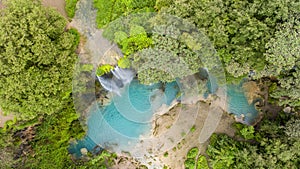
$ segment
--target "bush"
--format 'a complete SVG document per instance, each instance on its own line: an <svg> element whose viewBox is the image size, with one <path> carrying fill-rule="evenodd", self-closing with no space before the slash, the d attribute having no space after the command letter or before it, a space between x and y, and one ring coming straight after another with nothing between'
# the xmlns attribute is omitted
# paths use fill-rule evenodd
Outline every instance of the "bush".
<svg viewBox="0 0 300 169"><path fill-rule="evenodd" d="M99 66L97 69L96 74L97 76L101 76L105 74L110 72L110 71L114 69L114 67L108 64L104 64L106 65Z"/></svg>
<svg viewBox="0 0 300 169"><path fill-rule="evenodd" d="M199 152L199 149L197 147L193 147L195 148L190 149L187 155L187 158L196 158Z"/></svg>
<svg viewBox="0 0 300 169"><path fill-rule="evenodd" d="M253 136L256 138L255 142L251 141L238 141L224 134L213 134L206 152L209 157L210 166L215 169L232 168L243 168L247 169L258 168L298 168L300 161L299 147L300 143L298 131L293 129L299 126L298 121L293 118L289 119L285 116L279 116L277 120L272 120L272 121L265 119L262 122L258 131L253 132L252 127L248 127L242 126L241 131L244 131L244 137L246 138L250 136L251 139Z"/></svg>
<svg viewBox="0 0 300 169"><path fill-rule="evenodd" d="M79 0L65 0L66 4L65 9L69 18L73 18L75 15L76 5L78 1Z"/></svg>
<svg viewBox="0 0 300 169"><path fill-rule="evenodd" d="M131 62L130 64L130 60L126 57L123 57L119 59L118 62L118 66L121 68L130 68Z"/></svg>
<svg viewBox="0 0 300 169"><path fill-rule="evenodd" d="M120 0L94 0L94 5L98 10L96 20L97 24L99 28L102 28L112 21L118 18L123 15L130 13L141 12L149 12L154 11L155 0L126 0L128 1Z"/></svg>
<svg viewBox="0 0 300 169"><path fill-rule="evenodd" d="M195 160L196 159L192 159L188 158L189 159L185 160L184 165L185 165L185 169L194 169L196 165Z"/></svg>
<svg viewBox="0 0 300 169"><path fill-rule="evenodd" d="M202 155L201 154L198 158L197 163L197 169L209 169L208 163L206 157Z"/></svg>
<svg viewBox="0 0 300 169"><path fill-rule="evenodd" d="M74 39L73 44L74 46L78 46L80 41L80 33L74 28L72 28L67 31L72 34L73 36L74 34Z"/></svg>

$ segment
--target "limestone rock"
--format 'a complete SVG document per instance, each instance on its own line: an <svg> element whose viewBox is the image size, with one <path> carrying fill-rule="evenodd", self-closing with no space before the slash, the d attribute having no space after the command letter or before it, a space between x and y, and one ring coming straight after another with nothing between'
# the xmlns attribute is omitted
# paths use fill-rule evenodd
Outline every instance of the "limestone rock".
<svg viewBox="0 0 300 169"><path fill-rule="evenodd" d="M88 151L86 148L81 148L80 151L82 155L87 155Z"/></svg>

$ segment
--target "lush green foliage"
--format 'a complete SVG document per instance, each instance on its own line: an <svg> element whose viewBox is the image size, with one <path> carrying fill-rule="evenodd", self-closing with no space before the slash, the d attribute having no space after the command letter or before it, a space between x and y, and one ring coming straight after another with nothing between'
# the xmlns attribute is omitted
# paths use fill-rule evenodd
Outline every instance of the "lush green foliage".
<svg viewBox="0 0 300 169"><path fill-rule="evenodd" d="M284 22L288 20L289 16L299 12L299 1L295 0L282 1L272 0L267 1L257 0L248 1L244 0L239 1L233 0L226 1L218 0L204 0L176 1L172 3L162 3L165 2L169 2L166 0L160 0L157 5L167 4L167 7L161 7L163 12L167 12L187 19L196 24L198 28L202 28L213 42L222 60L229 75L236 77L242 76L249 73L250 70L256 70L257 72L263 69L265 62L265 58L264 54L265 50L265 45L274 34L276 25Z"/></svg>
<svg viewBox="0 0 300 169"><path fill-rule="evenodd" d="M76 5L78 1L79 0L65 0L66 4L65 9L69 18L73 18L75 14L76 6Z"/></svg>
<svg viewBox="0 0 300 169"><path fill-rule="evenodd" d="M243 141L237 141L230 137L226 135L218 135L214 134L210 139L210 143L207 150L207 154L209 157L209 162L212 168L216 169L227 168L274 168L297 168L300 163L300 152L299 154L300 146L299 131L292 129L292 128L297 126L298 120L293 117L286 117L284 114L283 118L279 118L275 121L271 121L267 120L263 121L260 129L254 133L255 137L257 135L263 136L260 139L254 140L250 138ZM286 123L286 118L289 119ZM239 132L244 134L244 131ZM246 129L250 127L245 126ZM282 127L278 126L282 125ZM240 129L244 130L244 128ZM249 133L253 134L252 132Z"/></svg>
<svg viewBox="0 0 300 169"><path fill-rule="evenodd" d="M254 133L255 133L254 127L252 126L246 126L240 123L236 123L235 126L236 130L237 128L237 132L236 134L244 139L248 140L253 139L260 139L259 135L255 135Z"/></svg>
<svg viewBox="0 0 300 169"><path fill-rule="evenodd" d="M0 130L0 164L0 168L6 169L7 168L11 168L12 164L14 163L13 156L14 156L13 154L15 150L15 147L13 143L12 133L8 132L4 132L1 128Z"/></svg>
<svg viewBox="0 0 300 169"><path fill-rule="evenodd" d="M30 143L33 149L33 154L29 155L25 157L27 162L23 167L28 168L75 168L75 163L71 159L67 149L69 145L71 139L78 139L82 138L85 134L78 120L78 116L72 106L72 101L69 105L60 112L49 116L45 116L41 124L37 127L35 136L34 140Z"/></svg>
<svg viewBox="0 0 300 169"><path fill-rule="evenodd" d="M115 33L115 42L119 44L121 47L123 54L128 56L140 50L151 46L152 44L153 43L151 38L148 38L147 34L143 27L136 25L131 25L129 34L126 38L126 33L120 31Z"/></svg>
<svg viewBox="0 0 300 169"><path fill-rule="evenodd" d="M34 139L29 143L32 148L32 153L21 157L18 162L13 165L18 168L68 168L91 169L104 169L114 164L114 159L116 158L116 154L109 153L105 151L96 156L92 156L85 159L79 159L73 162L70 155L67 150L70 145L70 141L77 139L81 139L85 134L81 125L78 120L78 116L73 107L72 100L73 99L69 98L69 104L60 112L49 116L45 116L41 123L35 127L36 131ZM9 150L9 148L8 143L5 148ZM26 161L25 165L20 161ZM9 160L6 164L8 164Z"/></svg>
<svg viewBox="0 0 300 169"><path fill-rule="evenodd" d="M286 125L285 132L285 133L289 138L300 139L300 119L295 119L288 121Z"/></svg>
<svg viewBox="0 0 300 169"><path fill-rule="evenodd" d="M106 65L102 65L97 68L96 73L97 76L101 76L105 74L110 72L110 71L114 69L114 67L108 64L104 64Z"/></svg>
<svg viewBox="0 0 300 169"><path fill-rule="evenodd" d="M195 148L190 149L187 154L187 158L184 163L186 169L209 169L208 164L208 163L205 156L201 155L198 156L199 152L199 149L197 147L193 147Z"/></svg>
<svg viewBox="0 0 300 169"><path fill-rule="evenodd" d="M13 0L8 1L7 8L4 9L4 15L0 16L0 84L0 105L4 112L15 112L24 119L31 119L43 114L51 114L60 110L65 102L63 97L71 92L73 66L77 58L74 51L76 47L74 43L77 39L73 32L67 32L64 30L66 23L65 19L53 10L42 7L39 1L23 0Z"/></svg>
<svg viewBox="0 0 300 169"><path fill-rule="evenodd" d="M109 153L108 151L104 150L98 155L93 157L88 161L84 162L83 165L77 167L80 169L106 169L110 167L115 164L115 161L114 161L117 157L118 156L114 153Z"/></svg>
<svg viewBox="0 0 300 169"><path fill-rule="evenodd" d="M138 74L138 78L142 83L147 84L159 82L159 81L166 82L174 81L174 79L178 77L180 78L197 72L202 65L201 59L193 50L197 43L190 45L189 41L187 40L191 35L180 30L174 25L165 25L163 26L154 27L154 31L152 36L153 44L153 48L144 49L130 56L133 60L132 66L137 70Z"/></svg>
<svg viewBox="0 0 300 169"><path fill-rule="evenodd" d="M191 149L190 149L187 154L187 158L184 163L186 169L194 169L196 165L196 159L198 155L199 151L200 150L196 147L195 147Z"/></svg>
<svg viewBox="0 0 300 169"><path fill-rule="evenodd" d="M195 169L209 169L208 163L206 157L202 155L199 155L197 162L197 168Z"/></svg>
<svg viewBox="0 0 300 169"><path fill-rule="evenodd" d="M101 28L103 27L112 21L118 18L123 15L130 14L128 13L145 12L149 12L154 11L155 0L94 0L94 5L98 10L96 19L98 27Z"/></svg>
<svg viewBox="0 0 300 169"><path fill-rule="evenodd" d="M131 64L129 59L127 57L123 57L119 59L118 62L118 66L121 68L130 68Z"/></svg>
<svg viewBox="0 0 300 169"><path fill-rule="evenodd" d="M279 100L279 105L288 105L294 107L300 107L300 52L299 48L300 44L300 15L296 15L295 18L293 17L287 22L279 26L276 32L274 37L270 39L270 40L266 45L267 50L265 54L266 58L267 64L265 68L261 73L257 75L258 77L267 76L273 76L277 77L278 81L278 85L276 89L272 91L271 96Z"/></svg>
<svg viewBox="0 0 300 169"><path fill-rule="evenodd" d="M197 147L193 147L195 148L190 149L188 153L187 154L187 158L196 158L199 152L199 149Z"/></svg>
<svg viewBox="0 0 300 169"><path fill-rule="evenodd" d="M72 34L73 36L74 34L74 41L73 42L74 46L78 47L77 46L79 45L80 41L80 35L78 31L76 29L72 28L67 31Z"/></svg>
<svg viewBox="0 0 300 169"><path fill-rule="evenodd" d="M172 81L177 77L181 78L198 72L200 68L204 66L210 70L216 66L220 67L217 62L217 57L213 48L208 39L191 24L172 16L166 15L155 15L152 13L146 13L148 14L133 15L114 22L112 24L108 25L103 34L107 38L113 41L119 45L124 55L131 60L131 66L138 72L138 78L141 83L147 84L159 82L168 82ZM124 22L128 20L125 24Z"/></svg>
<svg viewBox="0 0 300 169"><path fill-rule="evenodd" d="M66 21L55 11L42 7L38 0L10 0L0 19L0 105L6 113L14 112L25 121L13 120L8 122L0 132L0 168L69 168L107 168L114 164L117 155L104 151L96 157L86 157L90 161L80 160L75 163L71 160L67 150L70 141L82 137L84 133L76 115L71 97L76 91L71 92L71 79L73 75L73 66L76 60L75 49L79 42L80 35L75 29L65 30ZM98 8L97 25L101 28L121 16L136 12L149 12L155 9L182 17L196 24L198 28L205 32L213 42L226 68L230 81L239 80L251 70L255 70L258 78L274 76L276 80L270 88L271 96L278 100L279 105L290 106L296 108L300 108L300 56L299 52L300 40L299 14L300 4L297 0L278 1L274 0L267 1L259 0L231 0L227 1L217 0L156 0L94 0L94 6ZM186 25L173 20L167 24L158 18L153 19L150 27L155 31L146 33L145 23L148 16L144 14L143 18L138 17L128 19L129 25L122 23L117 23L104 32L104 36L118 44L125 56L118 61L118 67L127 68L131 66L138 71L138 77L141 82L147 84L160 81L167 82L172 81L177 77L182 77L198 72L200 67L211 68L215 65L207 65L213 57L210 50L200 52L204 57L200 58L195 51L200 51L208 44L205 38L195 36L197 32ZM212 135L207 151L208 159L202 155L198 155L198 148L192 148L187 154L187 158L184 164L187 169L197 168L208 169L208 162L214 169L233 168L296 168L300 166L300 123L299 118L286 116L281 114L277 120L264 120L258 128L236 124L238 141L225 135ZM88 74L93 70L93 65L79 65L80 79L75 90L90 92L87 88L90 82ZM13 135L30 126L34 128L34 136L28 141ZM77 0L66 0L66 10L70 19L74 16ZM97 75L101 76L114 68L110 65L103 65L97 69ZM17 152L22 152L21 159L13 161ZM29 146L32 151L27 152L22 150L25 146Z"/></svg>

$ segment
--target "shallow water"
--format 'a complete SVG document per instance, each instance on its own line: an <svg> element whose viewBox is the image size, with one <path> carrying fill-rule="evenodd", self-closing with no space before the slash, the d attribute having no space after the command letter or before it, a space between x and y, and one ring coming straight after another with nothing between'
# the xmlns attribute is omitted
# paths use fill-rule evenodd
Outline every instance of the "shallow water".
<svg viewBox="0 0 300 169"><path fill-rule="evenodd" d="M180 89L176 82L168 83L164 85L164 90L161 90L163 84L154 84L150 86L139 84L137 80L133 80L130 84L124 87L120 91L120 95L110 93L112 96L111 103L104 107L95 103L93 103L89 110L89 115L86 123L88 128L86 137L77 143L70 145L69 152L77 157L81 156L80 149L85 148L90 151L97 145L110 150L118 152L122 151L129 151L138 142L141 135L148 136L151 129L151 119L155 111L163 104L169 105L176 97ZM120 54L120 50L118 49L102 36L102 31L96 29L95 18L96 12L92 6L92 0L80 0L78 6L75 17L71 25L77 28L81 33L87 37L85 49L85 53L81 53L81 58L91 58L89 62L97 66L100 60L106 59L105 62L110 63L109 57L105 57L108 50L113 50ZM240 116L244 114L246 123L252 123L257 115L254 105L248 103L243 90L240 86L227 86L227 94L228 112ZM223 86L223 84L219 86L218 82L225 83L221 80L216 78L212 75L207 75L209 78L207 85L208 91L206 94L215 94L219 87Z"/></svg>
<svg viewBox="0 0 300 169"><path fill-rule="evenodd" d="M70 150L70 153L74 153L77 157L80 152L80 148L86 147L90 151L95 143L106 149L112 150L118 152L127 151L138 142L141 135L145 136L148 135L151 129L151 119L156 110L164 104L169 105L176 98L179 88L176 82L168 83L165 86L165 93L161 89L163 84L154 84L150 86L140 84L137 80L133 80L130 84L124 87L121 95L113 95L111 103L104 107L95 103L92 105L87 123L88 128L87 135L84 139L77 143L81 145L73 145Z"/></svg>
<svg viewBox="0 0 300 169"><path fill-rule="evenodd" d="M258 112L255 107L254 103L249 104L247 99L245 95L245 91L243 89L241 85L230 85L228 86L227 87L228 107L228 112L233 114L237 116L237 117L241 117L242 113L245 117L244 120L246 124L252 124L254 123L257 116L258 116Z"/></svg>

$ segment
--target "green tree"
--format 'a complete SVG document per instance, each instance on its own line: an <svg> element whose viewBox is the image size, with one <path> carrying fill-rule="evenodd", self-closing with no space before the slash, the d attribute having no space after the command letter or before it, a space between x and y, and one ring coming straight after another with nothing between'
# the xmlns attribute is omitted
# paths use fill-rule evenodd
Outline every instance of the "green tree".
<svg viewBox="0 0 300 169"><path fill-rule="evenodd" d="M19 168L75 168L76 164L72 161L68 152L68 148L70 145L70 140L81 139L85 133L83 129L78 120L78 116L75 111L72 104L72 99L68 98L69 104L59 112L51 115L45 115L40 125L36 126L36 133L34 139L29 143L32 147L33 151L32 154L26 154L21 160L27 161L25 165L21 163L17 163Z"/></svg>
<svg viewBox="0 0 300 169"><path fill-rule="evenodd" d="M208 160L212 168L216 169L227 168L243 168L247 169L258 168L291 168L295 169L299 166L300 160L300 152L299 154L300 146L299 135L297 131L293 129L298 127L297 123L299 119L295 117L292 117L282 114L273 120L264 119L260 125L260 129L255 131L254 134L263 136L255 141L238 141L224 134L214 134L210 139L210 143L206 151L209 158ZM245 126L244 128L249 128Z"/></svg>
<svg viewBox="0 0 300 169"><path fill-rule="evenodd" d="M170 82L175 80L175 78L181 78L188 75L191 75L198 72L199 68L203 65L199 56L194 52L192 48L196 46L196 42L192 45L188 42L185 41L187 36L191 36L184 33L182 33L179 28L175 25L165 25L161 26L154 26L152 38L153 42L153 47L151 48L143 49L133 55L129 56L133 61L132 66L136 69L138 74L138 78L142 83L147 84L159 82Z"/></svg>
<svg viewBox="0 0 300 169"><path fill-rule="evenodd" d="M122 15L126 15L130 13L143 12L150 12L154 11L155 0L94 0L94 5L98 10L96 19L98 27L101 28L105 26L111 22L112 21L122 16Z"/></svg>
<svg viewBox="0 0 300 169"><path fill-rule="evenodd" d="M71 91L73 68L77 57L75 53L76 44L73 42L78 42L74 33L74 31L70 32L65 31L66 20L55 11L41 6L41 2L34 0L12 0L7 2L7 6L2 12L0 16L0 107L7 113L13 112L19 115L23 119L31 119L37 116L45 114L49 115L61 109L65 103L64 96L69 95Z"/></svg>
<svg viewBox="0 0 300 169"><path fill-rule="evenodd" d="M300 107L300 52L299 48L300 44L300 25L299 14L290 18L289 21L282 24L278 27L274 37L270 39L270 40L266 45L267 50L265 54L266 59L267 63L264 70L258 73L256 77L268 77L272 76L278 78L278 85L276 89L272 91L271 96L279 101L279 105L288 105L294 107Z"/></svg>
<svg viewBox="0 0 300 169"><path fill-rule="evenodd" d="M172 3L162 3L168 0L161 0L159 4L165 4L167 7L160 7L162 12L173 14L186 19L196 24L199 29L203 29L213 43L227 70L228 75L235 77L239 77L247 75L251 69L257 72L264 68L265 60L264 51L265 53L265 45L274 34L275 30L277 24L287 21L289 16L299 12L300 3L296 0L281 1L273 0L266 1L260 0L254 0L250 1L244 0L229 0L225 1L219 0L192 0L188 1L184 0L179 0Z"/></svg>
<svg viewBox="0 0 300 169"><path fill-rule="evenodd" d="M128 35L124 32L120 31L115 33L115 37L114 41L118 43L121 47L122 51L124 55L128 56L138 51L151 46L152 44L152 39L148 37L148 36L144 28L141 26L133 24L134 25L130 25L129 35Z"/></svg>
<svg viewBox="0 0 300 169"><path fill-rule="evenodd" d="M68 17L73 18L75 14L76 9L76 5L78 1L79 0L65 0L66 4L65 9L67 13Z"/></svg>

